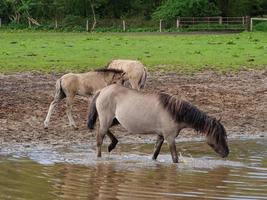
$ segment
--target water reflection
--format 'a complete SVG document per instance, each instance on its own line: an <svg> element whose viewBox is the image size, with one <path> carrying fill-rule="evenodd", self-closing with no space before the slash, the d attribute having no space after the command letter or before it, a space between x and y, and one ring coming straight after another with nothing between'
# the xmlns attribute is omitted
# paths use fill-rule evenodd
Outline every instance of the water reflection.
<svg viewBox="0 0 267 200"><path fill-rule="evenodd" d="M0 199L106 199L110 198L115 199L203 199L267 199L267 186L266 182L267 178L267 147L265 141L237 141L231 143L231 153L230 161L222 161L210 168L192 167L194 168L179 167L175 164L171 164L169 156L164 150L161 156L162 161L154 162L143 152L149 152L150 145L141 145L141 148L146 150L140 150L138 145L131 145L127 148L122 145L114 155L108 156L103 160L94 160L92 165L69 164L65 162L48 165L42 165L28 159L5 156L0 157ZM191 148L191 143L181 145L186 152L197 157L200 148L202 152L205 147L200 143ZM205 158L193 158L211 162L218 162L218 157L207 149ZM135 160L131 158L124 159L123 153L130 153L132 149L136 153L141 152ZM245 163L242 165L233 165L239 162ZM246 151L241 150L246 145ZM84 156L89 155L87 151ZM115 163L115 159L120 161ZM84 158L82 155L79 160ZM214 160L206 159L207 157Z"/></svg>

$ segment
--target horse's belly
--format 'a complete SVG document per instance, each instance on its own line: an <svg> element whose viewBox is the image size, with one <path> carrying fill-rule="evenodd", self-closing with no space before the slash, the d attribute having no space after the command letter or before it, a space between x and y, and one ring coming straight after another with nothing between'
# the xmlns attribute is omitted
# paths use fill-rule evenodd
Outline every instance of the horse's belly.
<svg viewBox="0 0 267 200"><path fill-rule="evenodd" d="M158 132L159 127L159 124L156 119L150 118L137 118L133 116L130 114L124 113L124 115L122 115L116 116L117 119L123 127L132 133L147 133Z"/></svg>
<svg viewBox="0 0 267 200"><path fill-rule="evenodd" d="M151 126L146 125L142 124L138 124L126 123L124 121L119 123L121 124L121 125L130 132L133 133L145 133L147 134L157 132L155 129L155 127L151 128Z"/></svg>

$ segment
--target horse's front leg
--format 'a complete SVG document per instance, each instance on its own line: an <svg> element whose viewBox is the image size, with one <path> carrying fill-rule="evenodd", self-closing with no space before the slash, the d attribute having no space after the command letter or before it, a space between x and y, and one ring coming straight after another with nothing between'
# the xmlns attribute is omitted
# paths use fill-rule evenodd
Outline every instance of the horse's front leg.
<svg viewBox="0 0 267 200"><path fill-rule="evenodd" d="M111 152L116 146L118 142L117 138L108 130L107 133L108 136L111 140L111 142L108 147L108 152Z"/></svg>
<svg viewBox="0 0 267 200"><path fill-rule="evenodd" d="M155 160L157 159L158 155L160 152L162 145L164 141L164 137L161 135L159 135L158 134L156 143L154 147L154 151L152 159Z"/></svg>
<svg viewBox="0 0 267 200"><path fill-rule="evenodd" d="M178 159L176 147L175 142L175 137L170 137L166 138L170 151L172 157L173 163L178 163Z"/></svg>

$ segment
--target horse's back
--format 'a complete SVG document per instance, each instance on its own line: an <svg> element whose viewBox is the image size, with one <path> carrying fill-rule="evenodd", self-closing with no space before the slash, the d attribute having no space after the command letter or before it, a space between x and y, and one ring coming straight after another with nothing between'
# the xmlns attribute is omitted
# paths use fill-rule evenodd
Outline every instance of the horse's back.
<svg viewBox="0 0 267 200"><path fill-rule="evenodd" d="M142 71L143 73L144 66L140 61L136 60L129 60L117 59L119 60L115 60L111 61L111 62L108 66L108 68L119 69L124 71L125 72L130 73L134 71Z"/></svg>
<svg viewBox="0 0 267 200"><path fill-rule="evenodd" d="M64 75L60 78L61 80L61 84L64 89L67 90L73 94L73 95L76 94L83 96L87 96L91 95L100 89L102 89L104 86L102 79L103 81L103 76L100 76L100 74L94 71L88 71L90 72L82 73L69 73Z"/></svg>
<svg viewBox="0 0 267 200"><path fill-rule="evenodd" d="M162 122L166 119L170 121L168 113L163 109L160 103L156 94L147 94L131 89L126 88L118 85L113 85L106 87L101 91L99 96L98 107L101 111L107 115L111 114L112 116L116 117L122 126L131 132L142 133L159 132L162 127Z"/></svg>

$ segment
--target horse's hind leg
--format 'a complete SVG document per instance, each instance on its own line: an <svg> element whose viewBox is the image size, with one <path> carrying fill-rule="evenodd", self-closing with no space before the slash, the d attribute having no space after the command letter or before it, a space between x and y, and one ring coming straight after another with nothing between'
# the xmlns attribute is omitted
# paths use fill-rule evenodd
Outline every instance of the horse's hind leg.
<svg viewBox="0 0 267 200"><path fill-rule="evenodd" d="M156 160L161 149L162 145L164 141L164 137L162 135L158 135L157 138L156 145L155 143L154 151L152 159L155 160Z"/></svg>
<svg viewBox="0 0 267 200"><path fill-rule="evenodd" d="M104 138L107 133L108 135L111 139L112 140L111 147L109 147L112 151L112 147L115 148L117 141L117 140L113 134L108 130L112 123L114 117L115 116L111 114L113 113L109 113L108 114L109 110L104 110L102 114L102 112L99 112L99 108L97 108L97 109L99 113L99 120L100 124L99 131L98 131L96 136L97 148L97 157L101 157L101 148L103 141Z"/></svg>
<svg viewBox="0 0 267 200"><path fill-rule="evenodd" d="M66 103L67 106L66 111L70 125L75 129L78 129L75 123L72 115L71 113L74 97L76 95L69 95L71 96L67 96Z"/></svg>
<svg viewBox="0 0 267 200"><path fill-rule="evenodd" d="M108 136L111 140L111 142L108 147L108 152L111 152L116 146L118 142L117 138L108 130L107 133Z"/></svg>
<svg viewBox="0 0 267 200"><path fill-rule="evenodd" d="M106 131L100 128L96 136L97 148L97 157L101 157L101 147L103 142L104 136L105 138Z"/></svg>
<svg viewBox="0 0 267 200"><path fill-rule="evenodd" d="M60 96L55 97L57 96L55 96L54 100L52 101L49 107L48 112L46 118L44 122L44 128L47 129L48 127L49 122L52 114L54 110L56 105L64 98Z"/></svg>
<svg viewBox="0 0 267 200"><path fill-rule="evenodd" d="M130 79L129 80L130 84L133 90L134 89L139 91L140 89L140 85L139 87L137 79L132 78Z"/></svg>

